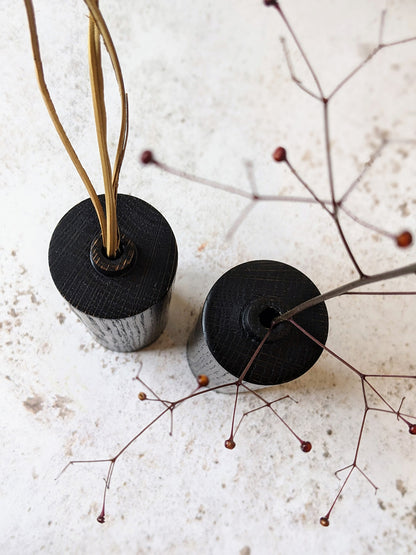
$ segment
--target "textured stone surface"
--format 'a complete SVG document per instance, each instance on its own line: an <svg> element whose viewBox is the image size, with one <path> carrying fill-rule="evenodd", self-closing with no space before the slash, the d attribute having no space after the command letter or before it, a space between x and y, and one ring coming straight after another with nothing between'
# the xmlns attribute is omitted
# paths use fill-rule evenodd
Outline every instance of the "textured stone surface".
<svg viewBox="0 0 416 555"><path fill-rule="evenodd" d="M138 354L116 354L94 343L57 292L48 273L47 254L51 234L59 218L87 195L54 131L37 88L23 2L3 2L2 19L0 100L1 105L0 224L0 376L2 463L0 486L0 553L240 554L311 553L410 553L416 551L415 440L392 414L371 413L364 432L360 465L379 488L377 496L361 474L354 474L326 529L318 525L341 485L332 472L352 462L363 406L360 381L339 362L325 354L303 378L267 391L268 399L292 396L272 406L299 435L313 444L311 453L302 453L298 443L270 410L256 411L242 421L233 451L223 448L230 431L233 396L212 394L182 404L175 412L172 437L168 414L142 436L117 462L107 500L107 523L97 524L106 466L101 463L70 467L58 480L54 480L68 460L111 457L163 408L137 399L144 387L132 379L141 365L143 379L164 399L178 399L195 389L195 380L186 362L186 340L211 285L231 267L251 259L276 259L300 269L324 292L356 276L332 222L319 206L292 203L256 202L230 240L225 236L250 200L161 173L156 167L139 165L140 152L149 148L165 162L201 176L251 192L244 161L251 161L259 193L306 196L285 165L271 159L277 146L284 146L293 165L324 199L329 196L323 137L322 106L291 83L278 36L285 35L296 72L307 88L315 87L276 12L259 1L219 0L160 3L148 0L100 1L118 50L130 103L130 136L119 191L142 198L164 213L178 240L179 262L167 327L157 342ZM336 191L346 191L384 137L415 140L416 46L411 43L379 53L340 93L331 106L330 122ZM99 193L102 189L88 81L86 5L79 0L64 2L35 1L47 83L65 126ZM414 373L416 356L414 324L415 298L349 296L327 302L331 330L326 344L358 368L370 373ZM370 53L377 40L380 4L357 1L318 2L281 0L327 92ZM347 203L357 216L395 232L408 228L415 234L415 144L397 142L385 148ZM416 249L397 249L393 241L363 228L345 217L346 233L360 263L368 274L411 263ZM416 32L415 2L393 0L387 3L386 41L410 36ZM416 413L415 384L398 380L376 381L396 410L404 396L404 412ZM106 84L110 146L116 146L119 108L116 88L106 59ZM414 277L381 286L387 289L415 290ZM253 397L240 399L237 416L259 406Z"/></svg>

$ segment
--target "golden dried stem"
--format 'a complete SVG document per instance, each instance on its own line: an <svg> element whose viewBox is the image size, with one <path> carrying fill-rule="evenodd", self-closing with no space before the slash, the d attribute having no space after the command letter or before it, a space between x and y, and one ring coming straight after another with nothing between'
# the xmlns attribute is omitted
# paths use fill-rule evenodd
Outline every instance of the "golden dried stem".
<svg viewBox="0 0 416 555"><path fill-rule="evenodd" d="M128 107L127 96L125 91L124 82L118 57L109 31L102 15L100 11L96 0L84 0L103 39L104 44L108 52L112 64L119 89L121 102L121 122L118 145L113 168L113 187L114 195L116 196L118 185L118 178L126 146L128 133Z"/></svg>
<svg viewBox="0 0 416 555"><path fill-rule="evenodd" d="M87 189L97 213L107 257L114 257L119 247L119 233L117 221L117 195L119 175L125 152L128 134L128 102L121 70L117 54L110 34L98 6L98 0L84 0L90 12L89 33L89 59L90 77L96 129L103 176L105 195L105 214L96 192L69 139L65 132L57 114L45 81L41 59L34 12L32 0L24 0L28 17L35 66L41 92L51 118L68 153ZM121 122L117 149L112 169L108 151L107 136L107 123L104 92L104 84L101 59L101 35L109 55L118 85L121 99Z"/></svg>
<svg viewBox="0 0 416 555"><path fill-rule="evenodd" d="M116 208L116 201L112 181L112 173L107 142L107 126L104 93L104 86L101 61L101 56L100 33L91 14L90 16L89 27L89 38L88 42L89 52L89 64L91 87L96 129L102 169L105 194L106 218L107 241L104 244L106 251L108 257L114 257L119 246L119 241ZM99 1L95 0L97 5Z"/></svg>
<svg viewBox="0 0 416 555"><path fill-rule="evenodd" d="M86 187L97 214L103 238L103 242L106 243L106 236L105 215L95 190L71 143L61 123L50 95L45 80L41 58L34 11L32 1L30 0L24 0L28 19L33 54L38 82L45 103L53 123L64 146L74 165Z"/></svg>
<svg viewBox="0 0 416 555"><path fill-rule="evenodd" d="M126 148L128 136L129 121L128 102L128 96L126 92L125 99L125 123L120 132L119 142L117 151L113 173L113 186L115 195L117 195L119 179L119 175L121 167L123 161ZM124 133L124 136L121 134Z"/></svg>

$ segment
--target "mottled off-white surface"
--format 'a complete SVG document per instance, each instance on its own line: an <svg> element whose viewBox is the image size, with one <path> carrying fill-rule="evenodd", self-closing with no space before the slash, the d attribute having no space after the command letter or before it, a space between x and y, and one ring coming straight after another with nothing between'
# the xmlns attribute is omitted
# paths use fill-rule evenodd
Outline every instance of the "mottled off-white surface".
<svg viewBox="0 0 416 555"><path fill-rule="evenodd" d="M359 380L326 354L301 380L268 391L269 400L289 394L299 402L282 401L276 408L297 433L314 444L310 454L302 453L297 442L270 411L258 411L243 421L233 452L223 448L230 426L233 397L214 393L183 404L175 413L173 437L166 417L146 432L117 463L108 496L106 524L97 523L106 468L102 464L71 467L55 482L56 476L70 459L110 457L157 414L161 406L138 402L139 384L132 379L141 363L143 377L162 397L175 400L191 391L195 383L186 362L185 343L211 284L232 266L251 259L268 258L291 264L307 274L322 292L354 278L354 270L329 218L318 205L258 203L229 241L225 236L248 200L161 173L156 167L140 167L139 152L150 147L166 164L249 191L245 161L252 162L260 193L305 195L286 168L273 162L270 155L278 144L286 146L293 164L321 196L328 198L321 106L291 82L278 37L287 34L277 13L258 0L156 2L148 0L102 0L101 5L120 57L130 101L130 138L119 190L141 197L163 212L178 237L179 263L168 326L156 344L136 354L117 354L95 344L52 285L47 266L48 243L54 227L67 210L87 196L54 131L37 88L23 2L2 2L0 53L1 68L0 261L1 265L0 344L1 467L0 488L0 553L8 555L32 553L145 554L285 554L414 553L416 549L416 438L392 415L371 415L364 434L359 464L379 488L377 495L362 475L354 473L326 529L318 525L340 486L333 472L352 461L363 405ZM340 93L330 110L336 190L342 193L355 178L383 138L416 140L416 42L379 53ZM282 3L328 92L376 45L381 10L387 6L386 41L416 35L416 4L411 0L383 2L295 0ZM87 9L82 1L55 2L35 1L46 78L59 113L98 190L102 191L91 111L86 56ZM327 345L366 373L416 374L415 320L416 297L345 297L328 302L331 329ZM407 228L416 233L416 144L397 141L388 146L351 197L348 205L357 215L394 232ZM349 242L366 272L379 272L415 261L415 248L399 251L392 242L344 219ZM379 379L380 389L396 409L405 396L403 411L416 414L416 387L409 381ZM114 142L118 113L117 90L106 62L110 125ZM296 71L308 87L314 86L292 42L288 41ZM388 289L415 290L415 276L379 286ZM242 399L239 412L255 407L255 399Z"/></svg>

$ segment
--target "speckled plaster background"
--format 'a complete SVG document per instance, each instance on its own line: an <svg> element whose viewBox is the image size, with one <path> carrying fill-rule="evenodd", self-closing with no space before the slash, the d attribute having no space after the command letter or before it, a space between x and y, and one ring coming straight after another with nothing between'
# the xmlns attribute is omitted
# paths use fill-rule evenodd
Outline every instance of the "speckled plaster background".
<svg viewBox="0 0 416 555"><path fill-rule="evenodd" d="M161 173L156 168L139 166L139 152L149 147L165 162L196 174L249 190L244 161L251 160L261 193L304 194L285 168L272 162L271 154L278 144L285 145L295 166L323 197L328 194L323 148L321 107L291 83L278 38L286 33L276 13L254 0L157 2L102 0L101 4L120 57L130 101L130 138L119 190L142 197L163 212L176 233L179 249L179 265L168 325L158 342L136 354L116 354L95 344L55 290L46 267L49 238L61 215L87 196L50 123L37 88L23 2L2 2L1 77L0 254L1 271L0 336L1 461L0 552L8 555L25 553L220 554L250 555L300 553L413 553L416 549L415 440L390 416L372 415L364 436L360 464L379 487L377 495L361 475L355 474L335 510L329 529L319 527L318 518L326 512L339 486L333 471L351 462L363 407L359 382L338 363L326 355L300 380L268 391L269 399L290 393L299 403L281 402L279 413L314 446L307 455L269 412L256 412L241 427L234 452L222 447L229 432L233 398L216 393L187 403L175 412L173 437L169 437L169 419L157 423L117 462L108 499L106 524L97 524L105 467L98 465L72 467L56 481L55 477L70 458L110 457L158 412L159 407L136 400L141 387L132 379L140 363L144 378L162 397L176 399L195 387L184 353L187 337L210 287L228 268L250 259L271 258L299 267L323 291L352 279L354 272L330 221L318 206L258 203L229 242L224 236L248 201ZM336 188L341 192L351 183L385 134L394 139L415 139L416 44L410 43L381 53L340 94L332 107L331 124ZM387 6L386 39L393 40L416 34L416 7L413 1L295 1L282 3L327 91L372 50L377 39L380 11ZM62 120L94 182L100 183L89 93L86 54L87 11L82 1L55 2L35 1L46 79ZM366 372L415 373L415 297L351 297L328 301L331 328L327 345ZM357 214L394 231L408 228L416 233L415 144L397 142L388 147L351 198L349 205ZM346 221L348 238L365 271L373 273L414 261L415 249L400 251L391 242ZM396 407L404 395L407 411L416 413L415 385L385 380L380 387ZM115 140L118 111L117 90L108 70L109 117ZM414 277L383 285L387 289L415 289ZM299 55L289 43L298 74L312 87ZM254 406L253 399L242 400L241 411Z"/></svg>

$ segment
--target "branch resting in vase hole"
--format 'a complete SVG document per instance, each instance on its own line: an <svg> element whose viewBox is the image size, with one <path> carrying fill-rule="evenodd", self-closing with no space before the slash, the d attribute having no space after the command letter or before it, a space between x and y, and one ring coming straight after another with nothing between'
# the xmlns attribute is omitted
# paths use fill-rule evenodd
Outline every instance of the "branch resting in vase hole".
<svg viewBox="0 0 416 555"><path fill-rule="evenodd" d="M352 463L336 472L337 477L340 472L349 471L340 489L328 512L320 520L321 525L328 526L330 515L353 471L358 470L375 489L374 484L358 465L358 456L368 412L375 411L393 414L407 425L410 435L416 435L415 417L401 412L404 397L397 411L369 380L374 378L399 379L416 379L415 375L397 374L365 374L327 347L320 343L295 321L294 317L302 311L332 298L344 295L415 295L416 291L356 292L356 288L402 276L416 273L416 263L372 275L366 275L358 263L352 248L345 236L339 217L341 212L357 224L377 234L392 239L400 249L408 247L413 243L412 233L408 230L393 233L358 216L347 206L347 202L374 163L388 147L396 143L416 144L416 140L412 138L395 140L385 135L381 137L380 144L365 163L356 178L349 184L341 195L337 195L335 185L330 137L330 102L340 90L383 49L415 41L416 36L391 42L383 42L383 35L386 12L382 12L380 22L377 45L366 58L344 77L329 94L325 95L320 80L278 1L272 0L265 0L264 4L277 10L303 59L312 77L317 89L316 93L307 88L295 75L285 40L282 40L283 51L291 77L295 84L306 93L321 103L323 112L325 154L329 189L329 199L320 198L290 162L285 148L280 146L274 150L272 157L275 162L284 163L309 196L305 197L282 195L263 195L259 193L255 181L252 163L247 163L247 173L251 191L247 192L236 187L187 173L158 160L149 149L141 154L141 163L155 165L161 170L202 185L245 198L250 201L231 226L228 237L234 234L258 201L266 201L309 203L318 204L334 222L337 233L359 277L352 281L298 305L273 320L270 330L281 322L288 321L361 379L364 406L363 415L354 456ZM235 447L233 431L239 390L244 387L242 381L251 363L258 355L266 338L258 346L248 364L235 384L236 390L230 436L226 442L226 447L231 449ZM366 393L370 389L381 401L385 408L377 408L369 405ZM310 449L310 443L306 442L304 450ZM245 413L240 421L245 417L250 413Z"/></svg>

